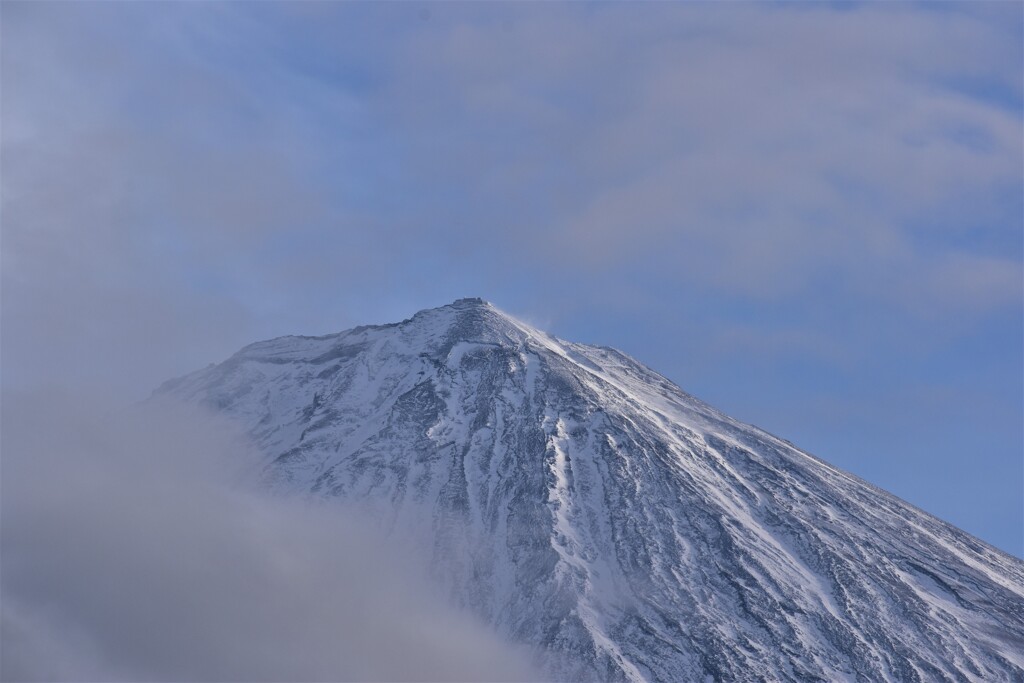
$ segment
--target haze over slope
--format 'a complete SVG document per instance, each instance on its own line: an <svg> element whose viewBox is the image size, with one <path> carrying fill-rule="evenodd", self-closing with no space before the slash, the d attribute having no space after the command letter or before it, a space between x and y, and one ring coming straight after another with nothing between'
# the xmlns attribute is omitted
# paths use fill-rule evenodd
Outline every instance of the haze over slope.
<svg viewBox="0 0 1024 683"><path fill-rule="evenodd" d="M514 640L538 647L552 676L590 679L667 681L712 679L845 680L1020 680L1024 668L1024 563L756 428L731 420L619 351L557 340L476 299L464 299L393 325L357 328L325 337L286 337L250 345L225 362L163 385L159 393L202 403L238 421L264 452L261 475L272 488L355 501L373 510L388 533L422 539L435 573L453 596Z"/></svg>
<svg viewBox="0 0 1024 683"><path fill-rule="evenodd" d="M227 420L165 399L129 410L98 405L95 396L60 396L51 392L6 404L2 437L2 514L0 518L0 681L195 681L487 681L536 680L527 658L469 615L446 604L421 569L425 561L407 546L375 533L355 507L271 496L244 483L245 462L252 463L254 451Z"/></svg>

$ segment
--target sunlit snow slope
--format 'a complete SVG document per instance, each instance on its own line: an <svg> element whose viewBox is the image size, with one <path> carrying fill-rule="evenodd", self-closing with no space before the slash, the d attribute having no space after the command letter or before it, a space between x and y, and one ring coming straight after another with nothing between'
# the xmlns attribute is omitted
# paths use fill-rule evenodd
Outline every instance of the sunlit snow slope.
<svg viewBox="0 0 1024 683"><path fill-rule="evenodd" d="M436 570L456 598L515 641L531 644L546 656L547 675L559 679L681 681L723 680L864 681L1024 681L1024 563L759 429L731 420L620 351L560 341L477 299L464 299L393 325L362 327L324 337L286 337L250 345L225 362L164 385L159 391L206 404L239 420L266 453L264 476L272 487L362 502L378 512L392 533L425 527Z"/></svg>

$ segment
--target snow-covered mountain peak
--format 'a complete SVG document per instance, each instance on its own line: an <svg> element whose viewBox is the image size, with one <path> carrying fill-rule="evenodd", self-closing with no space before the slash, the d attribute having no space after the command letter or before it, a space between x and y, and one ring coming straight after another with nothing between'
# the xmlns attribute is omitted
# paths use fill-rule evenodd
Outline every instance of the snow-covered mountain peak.
<svg viewBox="0 0 1024 683"><path fill-rule="evenodd" d="M688 395L662 376L619 351L558 340L477 299L462 299L391 325L361 327L322 337L285 337L250 345L225 362L164 385L160 391L204 404L239 421L264 452L258 467L272 488L362 503L378 513L384 527L395 534L413 530L432 556L435 572L457 600L514 640L536 647L554 679L661 681L733 680L1024 681L1024 563L763 431L738 422Z"/></svg>
<svg viewBox="0 0 1024 683"><path fill-rule="evenodd" d="M247 362L280 364L294 362L323 364L369 350L377 357L387 356L394 361L411 358L429 358L440 362L457 361L465 351L475 346L491 347L515 354L532 353L555 354L568 358L575 355L578 362L587 362L569 349L575 345L560 340L521 321L481 298L463 298L446 305L420 311L400 322L380 325L366 325L323 336L286 336L252 344L244 348L223 365L232 368ZM174 385L181 380L173 380L168 386Z"/></svg>
<svg viewBox="0 0 1024 683"><path fill-rule="evenodd" d="M416 332L426 332L444 340L448 344L453 345L461 342L474 343L489 343L511 348L521 347L532 338L544 335L483 299L477 298L463 298L441 307L420 311L407 321L399 324L410 339L416 338Z"/></svg>

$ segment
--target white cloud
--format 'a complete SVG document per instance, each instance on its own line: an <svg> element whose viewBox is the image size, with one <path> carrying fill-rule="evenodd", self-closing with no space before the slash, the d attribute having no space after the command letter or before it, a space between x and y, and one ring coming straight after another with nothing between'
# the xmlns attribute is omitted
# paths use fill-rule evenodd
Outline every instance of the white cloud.
<svg viewBox="0 0 1024 683"><path fill-rule="evenodd" d="M525 680L532 675L525 656L470 617L447 606L425 577L424 560L409 549L380 537L376 523L345 506L269 498L241 487L239 477L259 459L226 423L172 403L126 412L103 411L92 396L6 395L3 422L2 570L3 680L307 681L374 680Z"/></svg>

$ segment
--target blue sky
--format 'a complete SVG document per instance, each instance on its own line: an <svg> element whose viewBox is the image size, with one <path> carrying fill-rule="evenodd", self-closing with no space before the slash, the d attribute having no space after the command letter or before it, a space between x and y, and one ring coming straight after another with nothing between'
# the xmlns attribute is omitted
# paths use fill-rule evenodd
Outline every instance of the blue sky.
<svg viewBox="0 0 1024 683"><path fill-rule="evenodd" d="M333 332L356 324L391 321L462 296L479 296L564 338L619 347L721 409L769 430L1020 557L1024 552L1024 424L1022 41L1020 2L922 4L418 3L4 3L2 10L3 376L5 393L40 385L84 387L130 402L166 379L223 358L249 341L284 334Z"/></svg>

